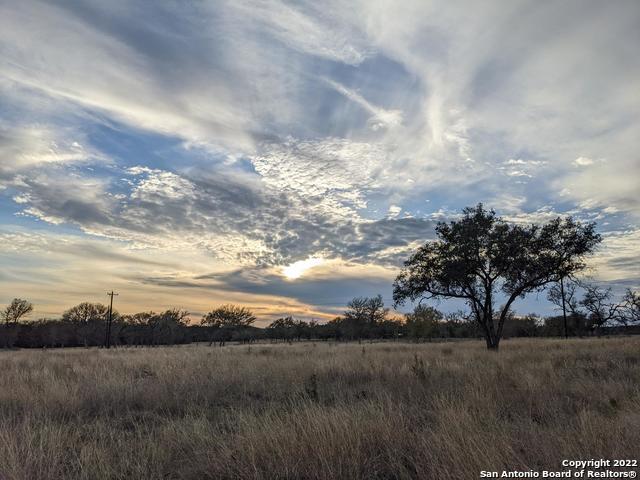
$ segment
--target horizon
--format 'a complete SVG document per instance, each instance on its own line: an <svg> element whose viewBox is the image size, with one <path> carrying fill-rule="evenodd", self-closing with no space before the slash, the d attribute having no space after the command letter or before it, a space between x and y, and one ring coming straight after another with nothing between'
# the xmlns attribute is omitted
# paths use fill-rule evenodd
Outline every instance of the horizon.
<svg viewBox="0 0 640 480"><path fill-rule="evenodd" d="M435 222L455 219L463 208L481 202L511 222L538 223L568 214L583 222L595 221L604 240L590 263L595 280L619 293L628 288L640 289L640 88L640 65L635 46L640 44L640 8L636 1L548 3L532 2L375 2L342 3L230 2L143 5L126 2L41 2L28 0L4 5L0 27L0 305L18 296L34 303L32 318L55 316L83 301L106 303L106 291L119 292L114 308L122 313L183 307L197 317L226 302L246 306L265 322L280 317L327 320L341 314L350 298L381 294L390 307L392 283L403 262L420 244L433 239ZM542 292L515 303L516 314L555 312ZM459 309L441 303L432 305L445 311Z"/></svg>

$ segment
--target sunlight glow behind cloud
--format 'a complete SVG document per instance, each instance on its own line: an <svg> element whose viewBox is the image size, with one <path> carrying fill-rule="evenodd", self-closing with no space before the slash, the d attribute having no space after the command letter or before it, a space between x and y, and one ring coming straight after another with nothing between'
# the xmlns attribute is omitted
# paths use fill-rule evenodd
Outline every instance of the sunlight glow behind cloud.
<svg viewBox="0 0 640 480"><path fill-rule="evenodd" d="M326 261L324 259L316 257L311 257L307 259L295 262L283 268L282 272L286 278L290 280L294 280L299 278L304 275L307 271L317 266L322 265Z"/></svg>

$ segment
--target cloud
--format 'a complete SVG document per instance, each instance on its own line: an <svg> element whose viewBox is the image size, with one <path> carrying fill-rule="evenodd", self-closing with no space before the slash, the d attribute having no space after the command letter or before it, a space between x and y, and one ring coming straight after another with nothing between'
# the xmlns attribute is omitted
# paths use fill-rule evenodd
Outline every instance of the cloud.
<svg viewBox="0 0 640 480"><path fill-rule="evenodd" d="M85 162L101 158L100 153L84 146L78 140L74 140L70 132L63 132L55 131L45 126L36 124L17 127L13 126L3 126L0 122L0 176L8 177L12 174L45 164L62 164L76 162Z"/></svg>
<svg viewBox="0 0 640 480"><path fill-rule="evenodd" d="M545 164L546 162L534 160L511 159L510 159L505 163L508 165L520 165L518 166L531 165L536 166Z"/></svg>
<svg viewBox="0 0 640 480"><path fill-rule="evenodd" d="M294 281L289 280L279 272L266 267L241 269L218 273L212 273L184 278L169 275L161 277L139 279L147 284L165 286L179 286L192 289L219 289L228 292L267 296L274 299L276 316L290 314L291 305L283 309L276 299L289 298L300 303L293 308L298 309L300 305L316 305L326 312L322 317L329 318L342 312L349 300L356 296L364 296L382 293L388 305L391 301L391 287L394 271L376 267L363 267L362 265L331 261L313 269L310 274ZM305 316L318 315L318 311L306 312Z"/></svg>
<svg viewBox="0 0 640 480"><path fill-rule="evenodd" d="M573 164L576 166L580 167L589 166L594 164L594 160L590 158L586 157L578 157L578 158L574 160Z"/></svg>
<svg viewBox="0 0 640 480"><path fill-rule="evenodd" d="M640 250L640 227L635 229L614 231L608 232L603 236L603 242L596 257L591 262L593 270L592 274L600 280L616 283L627 284L630 280L633 287L636 288L640 287L640 278L637 276L640 271L640 256L637 255Z"/></svg>
<svg viewBox="0 0 640 480"><path fill-rule="evenodd" d="M160 267L171 267L175 268L175 264L166 260L162 261L135 254L136 252L128 249L124 246L111 243L101 240L88 240L70 235L53 237L44 231L36 232L15 231L11 232L0 230L0 237L3 247L0 251L4 253L12 252L51 253L67 255L91 261L99 261L114 262L131 266L136 264Z"/></svg>
<svg viewBox="0 0 640 480"><path fill-rule="evenodd" d="M352 25L342 21L342 17L329 9L320 9L311 3L292 6L277 0L265 1L229 2L224 6L228 8L227 15L232 17L242 27L248 18L253 28L257 24L268 33L291 48L302 53L345 63L351 65L357 65L366 59L372 53L371 48L366 45L363 35Z"/></svg>
<svg viewBox="0 0 640 480"><path fill-rule="evenodd" d="M117 309L122 312L133 312L148 308L186 307L195 311L201 311L223 301L215 292L209 292L206 298L198 298L178 289L151 288L129 278L131 276L157 276L189 271L192 275L221 269L210 258L197 252L173 251L170 256L164 251L152 249L138 250L123 242L53 232L45 227L26 229L18 225L0 226L0 257L3 267L0 283L3 292L0 303L9 302L13 297L28 298L35 304L34 318L59 315L63 310L82 301L106 302L105 293L113 289L120 293L117 302ZM199 270L198 265L205 267Z"/></svg>
<svg viewBox="0 0 640 480"><path fill-rule="evenodd" d="M255 262L271 265L291 263L317 253L339 258L374 261L379 253L385 252L384 262L395 262L411 243L432 233L433 225L431 221L411 218L378 220L346 219L343 210L314 197L294 190L288 193L268 185L255 174L219 170L214 173L185 176L157 169L131 167L125 180L99 178L83 173L67 174L52 170L23 180L16 185L21 191L19 203L23 213L52 224L73 223L89 234L130 242L138 248L202 248L217 258L238 262ZM392 247L402 249L391 256L387 250Z"/></svg>
<svg viewBox="0 0 640 480"><path fill-rule="evenodd" d="M584 208L614 209L621 212L626 212L636 223L640 218L640 198L637 194L640 188L640 166L630 161L627 165L622 164L614 165L609 162L598 162L583 168L572 176L553 182L557 187L561 186L566 189L565 194L574 199Z"/></svg>
<svg viewBox="0 0 640 480"><path fill-rule="evenodd" d="M72 222L89 227L93 225L109 225L114 222L112 211L118 200L107 191L108 185L106 180L102 178L85 176L73 173L69 175L67 171L56 169L44 171L34 172L29 175L18 175L8 184L23 193L15 197L23 208L22 213L36 217L46 222L57 224Z"/></svg>
<svg viewBox="0 0 640 480"><path fill-rule="evenodd" d="M633 46L640 43L640 12L635 1L566 3L500 2L376 1L330 2L226 1L211 3L69 2L26 0L5 5L0 22L0 190L3 215L31 228L48 228L51 236L70 230L89 239L120 243L140 255L149 248L166 256L188 251L191 259L232 270L254 268L254 275L270 275L264 270L317 256L377 267L397 266L415 246L433 236L433 221L451 217L463 207L482 201L516 221L543 221L560 213L598 221L603 232L636 231L640 215L637 140L640 136L638 84L640 71ZM607 268L618 268L615 278L637 278L632 268L622 268L633 255L612 241L603 250L613 252ZM182 267L174 282L189 280L202 264ZM162 278L173 273L143 271L141 277Z"/></svg>
<svg viewBox="0 0 640 480"><path fill-rule="evenodd" d="M390 218L394 218L398 216L401 213L402 209L401 207L394 205L390 205L388 211L388 215Z"/></svg>
<svg viewBox="0 0 640 480"><path fill-rule="evenodd" d="M398 110L387 110L373 105L358 93L331 79L325 78L325 82L348 99L359 105L372 115L368 121L370 128L375 131L384 128L392 128L401 124L403 118L402 111Z"/></svg>
<svg viewBox="0 0 640 480"><path fill-rule="evenodd" d="M364 208L366 204L364 197L366 191L382 187L379 178L384 176L385 171L382 160L390 155L383 146L365 142L354 142L343 139L331 138L320 141L298 141L291 139L281 144L264 145L263 153L251 158L257 173L261 175L268 186L284 191L293 192L306 197L318 198L323 197L327 209L349 215L353 213L353 209Z"/></svg>

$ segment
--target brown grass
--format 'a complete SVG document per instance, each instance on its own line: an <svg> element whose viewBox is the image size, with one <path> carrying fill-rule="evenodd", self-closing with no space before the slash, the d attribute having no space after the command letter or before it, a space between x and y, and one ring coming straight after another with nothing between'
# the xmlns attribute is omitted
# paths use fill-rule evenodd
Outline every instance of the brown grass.
<svg viewBox="0 0 640 480"><path fill-rule="evenodd" d="M106 350L92 349L0 352L0 479L212 478L309 479L387 478L478 479L480 470L560 468L561 459L632 458L640 445L640 338L615 339L506 341L498 354L487 352L481 342L412 345L403 343L266 345L217 347L197 346Z"/></svg>

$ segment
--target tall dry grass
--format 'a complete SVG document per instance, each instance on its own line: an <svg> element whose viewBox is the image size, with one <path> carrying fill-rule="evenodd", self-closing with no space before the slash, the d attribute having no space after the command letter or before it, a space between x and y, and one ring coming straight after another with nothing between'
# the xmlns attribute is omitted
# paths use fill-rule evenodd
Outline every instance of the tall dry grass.
<svg viewBox="0 0 640 480"><path fill-rule="evenodd" d="M222 348L199 346L106 350L92 349L0 352L0 479L119 479L123 478L218 479L234 478L291 479L405 478L458 479L478 478L480 470L556 468L564 458L629 458L637 455L640 442L640 338L614 339L505 341L499 354L487 352L481 342L430 344L319 344L232 346Z"/></svg>

